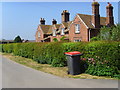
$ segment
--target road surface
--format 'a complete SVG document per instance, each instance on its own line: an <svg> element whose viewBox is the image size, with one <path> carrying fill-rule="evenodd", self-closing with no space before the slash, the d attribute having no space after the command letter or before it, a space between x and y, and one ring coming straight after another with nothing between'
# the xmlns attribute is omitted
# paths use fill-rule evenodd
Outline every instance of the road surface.
<svg viewBox="0 0 120 90"><path fill-rule="evenodd" d="M118 88L118 81L116 80L106 80L90 79L80 79L64 78L60 77L49 74L39 71L35 70L25 66L19 64L4 57L3 57L0 54L0 58L2 57L2 84L2 88ZM0 62L1 64L1 60Z"/></svg>

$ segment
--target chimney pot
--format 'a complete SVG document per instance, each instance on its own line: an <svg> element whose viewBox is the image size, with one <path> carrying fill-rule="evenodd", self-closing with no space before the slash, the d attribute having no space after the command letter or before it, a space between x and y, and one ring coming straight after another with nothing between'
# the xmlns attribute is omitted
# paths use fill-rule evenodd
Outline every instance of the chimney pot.
<svg viewBox="0 0 120 90"><path fill-rule="evenodd" d="M53 18L52 25L57 24L57 21L54 19Z"/></svg>
<svg viewBox="0 0 120 90"><path fill-rule="evenodd" d="M40 24L43 25L45 25L45 21L44 18L41 18L40 20Z"/></svg>

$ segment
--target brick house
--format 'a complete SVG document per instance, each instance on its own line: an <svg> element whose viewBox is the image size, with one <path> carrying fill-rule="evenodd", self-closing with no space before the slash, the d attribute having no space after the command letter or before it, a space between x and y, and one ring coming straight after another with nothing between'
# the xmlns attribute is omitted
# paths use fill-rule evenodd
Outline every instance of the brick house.
<svg viewBox="0 0 120 90"><path fill-rule="evenodd" d="M100 6L98 2L93 2L92 5L92 15L80 14L76 14L76 15L72 21L71 22L69 18L70 14L67 10L64 10L61 14L62 19L61 24L57 24L57 21L54 19L53 18L52 25L45 25L45 22L44 18L41 18L40 21L40 25L38 25L38 26L35 37L36 38L36 42L51 42L55 40L53 39L57 39L59 42L60 40L63 36L65 40L66 39L72 42L86 41L90 41L90 37L91 38L97 35L98 35L99 31L100 33L100 28L104 26L110 27L114 25L113 8L113 7L109 2L108 5L106 7L106 15L107 13L106 17L100 17L99 10L99 6Z"/></svg>

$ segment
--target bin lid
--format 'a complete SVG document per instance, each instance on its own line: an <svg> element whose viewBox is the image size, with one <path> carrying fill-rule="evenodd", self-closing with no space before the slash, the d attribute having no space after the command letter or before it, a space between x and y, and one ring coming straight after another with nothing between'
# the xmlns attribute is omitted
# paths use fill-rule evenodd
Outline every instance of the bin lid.
<svg viewBox="0 0 120 90"><path fill-rule="evenodd" d="M74 55L81 54L81 52L75 51L71 52L65 52L65 54L70 55Z"/></svg>

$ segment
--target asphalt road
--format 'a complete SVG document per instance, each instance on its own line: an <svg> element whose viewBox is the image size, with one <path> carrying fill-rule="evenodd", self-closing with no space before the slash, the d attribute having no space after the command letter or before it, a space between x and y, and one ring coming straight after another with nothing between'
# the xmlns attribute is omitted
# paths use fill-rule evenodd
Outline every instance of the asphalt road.
<svg viewBox="0 0 120 90"><path fill-rule="evenodd" d="M25 66L19 64L8 59L4 57L3 58L0 54L0 58L2 57L2 88L118 88L118 81L116 80L103 80L87 79L80 79L64 78L59 77L49 74L39 71L35 70ZM1 64L1 60L0 62Z"/></svg>

